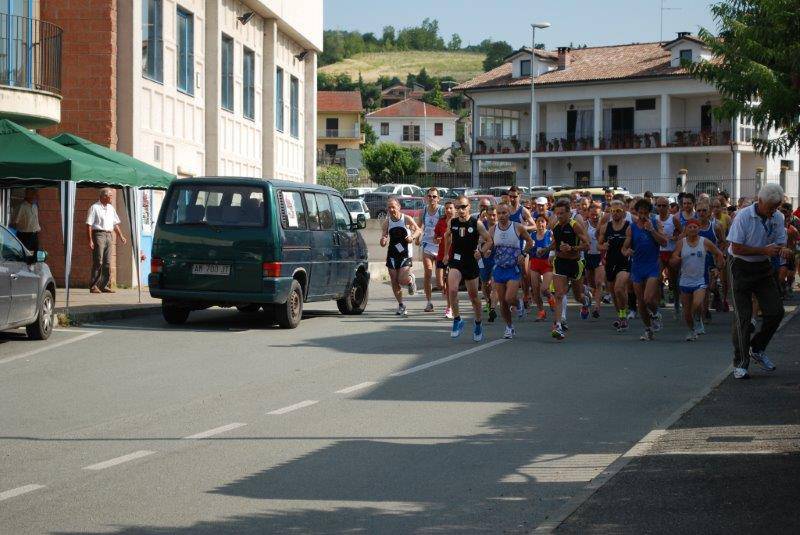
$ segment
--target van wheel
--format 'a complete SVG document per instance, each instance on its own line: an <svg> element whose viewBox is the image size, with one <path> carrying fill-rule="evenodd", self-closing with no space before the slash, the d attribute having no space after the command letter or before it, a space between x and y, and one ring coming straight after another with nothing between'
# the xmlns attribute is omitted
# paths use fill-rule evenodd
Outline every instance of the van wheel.
<svg viewBox="0 0 800 535"><path fill-rule="evenodd" d="M186 322L190 313L190 308L166 302L162 302L162 316L167 323L173 325L180 325Z"/></svg>
<svg viewBox="0 0 800 535"><path fill-rule="evenodd" d="M300 322L302 317L303 305L303 292L298 280L293 280L289 294L286 303L275 305L275 318L280 327L290 329L296 328Z"/></svg>
<svg viewBox="0 0 800 535"><path fill-rule="evenodd" d="M26 326L26 332L29 338L35 340L44 340L48 339L53 330L54 322L54 300L52 291L46 289L43 293L40 302L37 316L34 322Z"/></svg>
<svg viewBox="0 0 800 535"><path fill-rule="evenodd" d="M358 273L355 278L349 292L343 297L337 301L337 306L340 312L345 315L360 315L365 311L369 296L369 281L363 273Z"/></svg>
<svg viewBox="0 0 800 535"><path fill-rule="evenodd" d="M235 307L241 312L244 313L254 313L258 312L260 308L260 304L250 304L246 305L241 305Z"/></svg>

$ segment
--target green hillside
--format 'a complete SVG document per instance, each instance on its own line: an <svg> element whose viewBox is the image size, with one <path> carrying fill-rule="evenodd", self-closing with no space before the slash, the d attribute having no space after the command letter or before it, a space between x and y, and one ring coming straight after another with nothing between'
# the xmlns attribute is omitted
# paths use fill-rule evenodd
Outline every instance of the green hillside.
<svg viewBox="0 0 800 535"><path fill-rule="evenodd" d="M438 51L401 51L397 52L367 53L358 54L336 63L320 68L320 72L331 74L346 73L356 80L360 72L366 82L373 82L383 75L391 77L397 76L403 81L408 73L418 73L423 66L430 76L441 77L446 75L451 76L458 81L465 81L483 72L482 63L485 55L481 53Z"/></svg>

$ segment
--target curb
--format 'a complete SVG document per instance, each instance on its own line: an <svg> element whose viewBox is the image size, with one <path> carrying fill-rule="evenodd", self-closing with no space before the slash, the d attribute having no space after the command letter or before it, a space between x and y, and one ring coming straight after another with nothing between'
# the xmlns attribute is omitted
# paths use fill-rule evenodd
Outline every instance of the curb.
<svg viewBox="0 0 800 535"><path fill-rule="evenodd" d="M80 312L82 311L73 311L66 315L66 309L57 309L56 314L60 326L75 326L87 323L147 316L157 314L161 312L161 304L155 304L153 305L138 305L128 308L117 308L109 310Z"/></svg>

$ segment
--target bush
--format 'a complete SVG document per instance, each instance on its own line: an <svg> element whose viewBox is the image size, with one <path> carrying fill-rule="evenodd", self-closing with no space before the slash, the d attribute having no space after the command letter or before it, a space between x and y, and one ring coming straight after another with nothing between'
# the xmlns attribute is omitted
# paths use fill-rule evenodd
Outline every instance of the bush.
<svg viewBox="0 0 800 535"><path fill-rule="evenodd" d="M344 168L337 165L331 165L327 166L320 166L317 170L317 184L330 187L342 192L349 187L349 182Z"/></svg>
<svg viewBox="0 0 800 535"><path fill-rule="evenodd" d="M387 183L398 177L412 175L418 171L421 165L420 157L422 153L421 149L415 148L406 148L393 143L381 143L374 146L366 147L362 151L362 159L373 180L377 183Z"/></svg>

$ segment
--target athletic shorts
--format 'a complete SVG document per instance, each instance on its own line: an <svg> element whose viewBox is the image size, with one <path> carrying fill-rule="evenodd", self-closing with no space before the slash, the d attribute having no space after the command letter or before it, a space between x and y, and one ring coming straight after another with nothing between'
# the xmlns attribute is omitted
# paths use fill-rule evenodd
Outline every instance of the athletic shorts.
<svg viewBox="0 0 800 535"><path fill-rule="evenodd" d="M388 256L386 263L387 268L395 270L407 267L410 268L412 267L412 260L410 257Z"/></svg>
<svg viewBox="0 0 800 535"><path fill-rule="evenodd" d="M577 280L582 276L583 272L584 262L578 259L573 260L555 257L553 261L553 270L554 274L567 277L568 279Z"/></svg>
<svg viewBox="0 0 800 535"><path fill-rule="evenodd" d="M477 261L474 257L471 256L467 258L463 258L459 260L451 259L449 263L449 269L452 270L454 269L460 272L464 280L472 280L478 278L480 274L480 272Z"/></svg>
<svg viewBox="0 0 800 535"><path fill-rule="evenodd" d="M659 255L659 259L663 267L664 266L665 267L669 265L669 261L673 253L673 251L660 251Z"/></svg>
<svg viewBox="0 0 800 535"><path fill-rule="evenodd" d="M596 269L600 266L601 260L601 254L588 254L588 252L585 256L586 270L592 270Z"/></svg>
<svg viewBox="0 0 800 535"><path fill-rule="evenodd" d="M498 266L494 266L493 275L494 282L502 284L512 281L519 281L521 277L521 272L519 267L515 266L508 268Z"/></svg>
<svg viewBox="0 0 800 535"><path fill-rule="evenodd" d="M657 261L653 262L649 262L644 264L632 262L631 267L631 279L633 283L642 283L651 278L659 278L660 274L660 267Z"/></svg>
<svg viewBox="0 0 800 535"><path fill-rule="evenodd" d="M482 282L487 282L492 279L493 274L494 262L493 258L483 258L482 261L483 267L480 267L481 263L478 264L480 272L480 278Z"/></svg>
<svg viewBox="0 0 800 535"><path fill-rule="evenodd" d="M796 261L796 260L794 256L790 257L792 258L786 259L786 264L782 267L784 267L789 271L795 271Z"/></svg>
<svg viewBox="0 0 800 535"><path fill-rule="evenodd" d="M708 285L704 284L699 284L701 285L687 286L680 286L680 292L683 294L692 294L696 291L702 289L706 289Z"/></svg>
<svg viewBox="0 0 800 535"><path fill-rule="evenodd" d="M445 270L449 267L442 261L444 260L437 260L436 263L436 268L439 269Z"/></svg>
<svg viewBox="0 0 800 535"><path fill-rule="evenodd" d="M422 251L423 255L431 257L436 258L438 254L438 245L429 243L422 243Z"/></svg>
<svg viewBox="0 0 800 535"><path fill-rule="evenodd" d="M530 259L529 265L531 271L535 271L541 274L552 272L552 266L549 259L534 257Z"/></svg>
<svg viewBox="0 0 800 535"><path fill-rule="evenodd" d="M605 266L606 280L609 282L614 282L616 279L618 273L623 272L630 272L630 261L626 258L619 261L614 262L607 259Z"/></svg>

